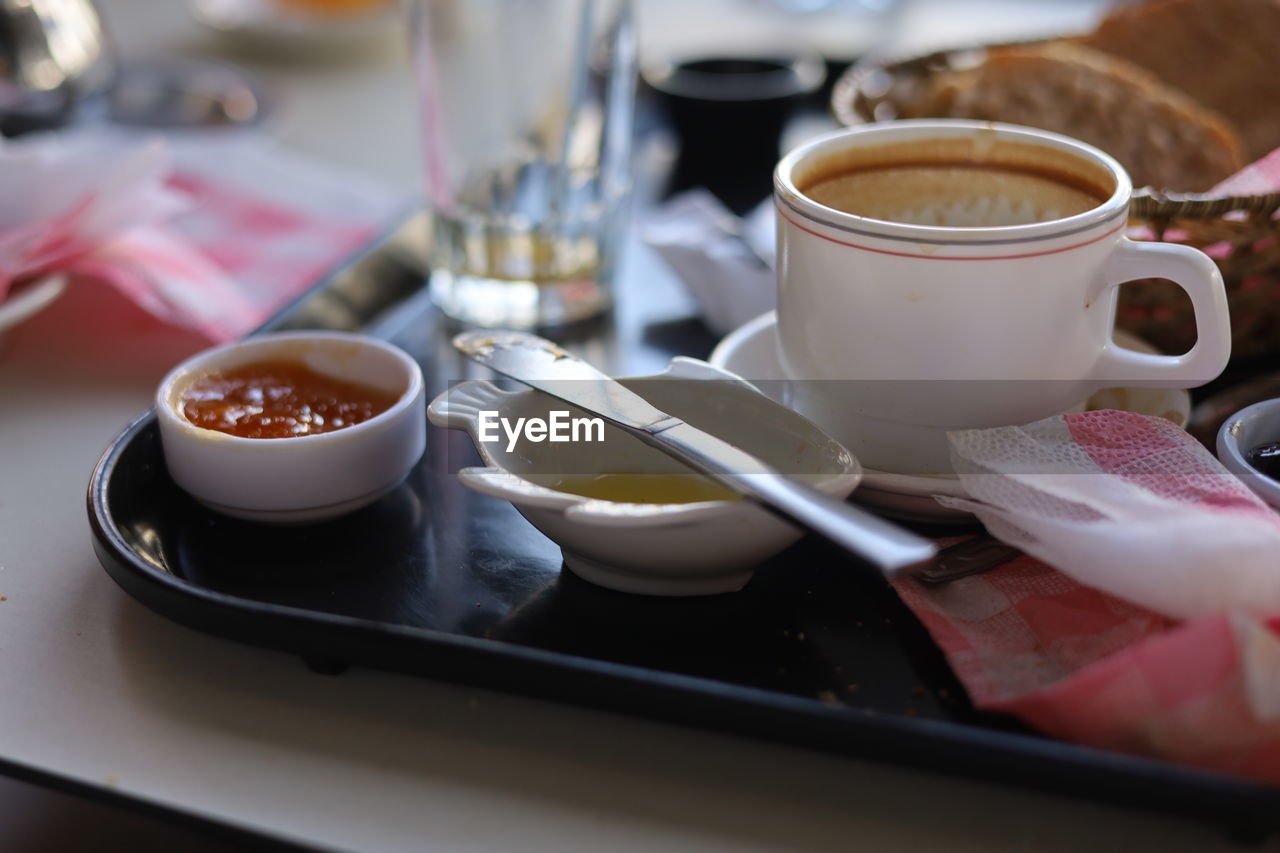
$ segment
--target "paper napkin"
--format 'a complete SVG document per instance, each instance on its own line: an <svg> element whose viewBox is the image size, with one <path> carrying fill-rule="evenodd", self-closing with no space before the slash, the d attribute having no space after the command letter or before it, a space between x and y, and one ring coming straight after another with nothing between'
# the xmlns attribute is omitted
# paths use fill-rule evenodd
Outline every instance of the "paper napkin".
<svg viewBox="0 0 1280 853"><path fill-rule="evenodd" d="M1183 431L1164 419L1110 410L1058 416L1029 425L952 434L953 461L971 500L943 501L973 510L995 536L1024 549L1028 554L992 571L936 588L901 579L894 587L929 630L979 708L1016 715L1048 734L1079 742L1280 782L1280 518Z"/></svg>

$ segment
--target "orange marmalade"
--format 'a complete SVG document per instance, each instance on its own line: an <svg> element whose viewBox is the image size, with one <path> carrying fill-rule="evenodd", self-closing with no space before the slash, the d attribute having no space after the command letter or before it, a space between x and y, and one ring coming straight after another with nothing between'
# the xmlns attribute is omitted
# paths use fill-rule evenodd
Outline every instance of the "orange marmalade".
<svg viewBox="0 0 1280 853"><path fill-rule="evenodd" d="M396 396L365 386L325 376L297 361L277 360L257 362L227 370L211 372L196 380L182 393L180 403L183 415L196 426L246 438L287 438L331 432L363 422L389 409L398 400Z"/></svg>

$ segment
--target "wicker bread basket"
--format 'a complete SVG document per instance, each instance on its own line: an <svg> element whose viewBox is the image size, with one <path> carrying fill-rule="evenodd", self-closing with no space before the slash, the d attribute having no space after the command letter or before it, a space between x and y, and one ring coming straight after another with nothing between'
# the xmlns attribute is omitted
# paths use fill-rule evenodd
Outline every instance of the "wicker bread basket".
<svg viewBox="0 0 1280 853"><path fill-rule="evenodd" d="M1222 196L1161 193L1148 188L1136 191L1131 206L1131 227L1142 238L1185 244L1208 251L1222 271L1230 306L1233 337L1233 360L1280 351L1280 220L1276 216L1280 203L1280 192L1248 196ZM929 75L949 69L969 66L981 61L985 47L941 51L900 61L859 63L846 71L833 87L831 106L836 119L846 126L896 118ZM1128 283L1121 288L1117 324L1168 353L1183 353L1195 343L1195 326L1190 301L1178 287L1159 279Z"/></svg>

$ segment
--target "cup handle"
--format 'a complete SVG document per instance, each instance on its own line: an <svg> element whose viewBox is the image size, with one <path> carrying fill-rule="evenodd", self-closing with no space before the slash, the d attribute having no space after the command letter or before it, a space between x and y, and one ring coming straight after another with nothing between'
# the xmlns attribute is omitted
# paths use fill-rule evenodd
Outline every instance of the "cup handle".
<svg viewBox="0 0 1280 853"><path fill-rule="evenodd" d="M1187 353L1177 356L1152 355L1120 346L1111 339L1094 369L1091 380L1098 388L1113 386L1187 388L1202 385L1217 377L1226 366L1231 350L1231 335L1228 305L1221 273L1213 260L1197 249L1177 244L1132 241L1125 237L1117 247L1103 271L1103 288L1098 298L1127 281L1146 278L1164 278L1173 281L1187 293L1192 302L1197 335L1196 343Z"/></svg>

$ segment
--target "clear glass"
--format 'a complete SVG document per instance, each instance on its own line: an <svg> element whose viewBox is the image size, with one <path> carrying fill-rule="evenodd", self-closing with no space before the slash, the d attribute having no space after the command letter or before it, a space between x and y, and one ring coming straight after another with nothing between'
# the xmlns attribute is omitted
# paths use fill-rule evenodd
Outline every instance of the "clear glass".
<svg viewBox="0 0 1280 853"><path fill-rule="evenodd" d="M431 214L430 287L433 299L445 313L470 325L532 329L567 324L597 315L611 305L611 284L631 189L631 149L636 77L636 52L630 0L416 0L414 22L415 60L422 110L427 203Z"/></svg>

